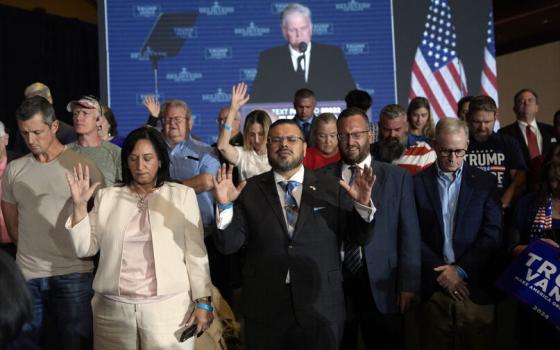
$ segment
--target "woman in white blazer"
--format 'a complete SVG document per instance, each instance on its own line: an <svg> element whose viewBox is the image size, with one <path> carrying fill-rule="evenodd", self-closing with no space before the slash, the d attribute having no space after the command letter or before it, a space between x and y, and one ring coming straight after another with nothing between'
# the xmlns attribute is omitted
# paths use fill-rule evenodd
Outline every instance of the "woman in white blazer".
<svg viewBox="0 0 560 350"><path fill-rule="evenodd" d="M68 218L67 225L76 252L79 257L88 257L100 252L99 266L93 284L95 293L92 303L94 322L94 349L192 349L194 341L192 337L181 343L181 336L188 327L195 325L197 334L204 331L212 322L211 285L207 254L203 239L203 228L195 194L191 188L169 181L169 159L165 142L158 131L148 126L132 131L125 140L122 150L122 182L115 186L99 190L95 197L93 210L88 214L87 205L99 183L90 184L88 168L76 167L73 173L67 175L74 206L73 214Z"/></svg>

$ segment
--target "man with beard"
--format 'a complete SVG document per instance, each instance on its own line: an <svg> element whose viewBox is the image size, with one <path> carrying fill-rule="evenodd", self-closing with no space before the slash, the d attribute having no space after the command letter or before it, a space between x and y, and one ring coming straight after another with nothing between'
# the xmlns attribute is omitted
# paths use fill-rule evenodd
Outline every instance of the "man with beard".
<svg viewBox="0 0 560 350"><path fill-rule="evenodd" d="M406 169L413 175L435 163L436 157L435 153L428 143L421 141L413 142L408 136L408 123L406 117L406 111L399 105L395 104L391 104L384 107L380 113L380 126L381 140L372 145L372 152L375 159L383 162L392 163Z"/></svg>
<svg viewBox="0 0 560 350"><path fill-rule="evenodd" d="M368 118L364 111L356 108L345 109L339 116L337 124L338 130L339 148L342 160L322 168L323 171L351 182L353 169L367 169L371 166L376 179L371 198L376 208L375 221L372 229L373 239L361 247L357 247L345 241L343 271L348 316L345 325L342 349L356 349L359 327L366 349L404 349L404 327L403 314L410 309L420 289L420 235L413 194L412 178L405 170L398 167L373 160L370 154L370 143L373 137ZM358 251L358 264L354 263L353 257L356 250Z"/></svg>
<svg viewBox="0 0 560 350"><path fill-rule="evenodd" d="M484 171L494 174L497 178L498 190L501 200L502 208L508 208L513 206L515 199L525 190L526 166L519 143L511 136L493 132L496 119L497 106L492 98L487 96L477 96L470 101L467 119L471 135L468 150L465 159L471 166L475 166Z"/></svg>
<svg viewBox="0 0 560 350"><path fill-rule="evenodd" d="M243 272L243 290L242 309L245 319L245 349L283 349L294 348L339 350L345 313L340 256L340 242L344 240L355 245L367 243L372 231L371 224L376 210L370 198L375 178L369 166L356 170L353 181L338 181L335 177L305 169L302 164L306 149L302 131L294 120L277 120L269 130L267 146L268 158L273 170L249 179L243 191L232 184L232 170L223 165L214 181L214 193L219 213L217 220L218 232L215 236L216 246L226 255L246 246L246 256Z"/></svg>

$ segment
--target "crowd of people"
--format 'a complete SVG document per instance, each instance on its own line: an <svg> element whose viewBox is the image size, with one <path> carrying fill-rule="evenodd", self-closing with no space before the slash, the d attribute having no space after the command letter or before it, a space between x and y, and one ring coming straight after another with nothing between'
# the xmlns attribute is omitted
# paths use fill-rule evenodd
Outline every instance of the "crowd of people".
<svg viewBox="0 0 560 350"><path fill-rule="evenodd" d="M513 98L516 121L496 131L497 105L489 96L464 96L457 105L457 116L433 121L429 99L417 96L406 106L391 104L381 107L377 124L368 114L374 101L367 92L354 89L337 98L348 105L338 116L330 113L315 115L318 95L306 86L293 92L294 119L278 119L266 110L253 110L242 118L239 110L252 99L246 83L233 85L230 105L222 108L216 117L218 138L213 146L197 139L190 107L184 100L145 98L148 120L124 137L118 134L118 116L92 96L83 96L66 104L73 123L67 124L56 118L50 88L39 82L26 87L23 101L15 113L18 129L7 131L0 123L0 282L0 349L360 349L410 349L411 326L418 330L419 349L492 349L495 344L498 303L505 297L494 285L507 264L536 239L556 248L560 246L560 115L556 113L553 126L537 121L539 97L532 89L521 89ZM560 348L560 330L523 304L519 304L514 338L519 348L534 347ZM289 27L293 21L309 31L311 18L295 9L284 22L291 41L299 43Z"/></svg>

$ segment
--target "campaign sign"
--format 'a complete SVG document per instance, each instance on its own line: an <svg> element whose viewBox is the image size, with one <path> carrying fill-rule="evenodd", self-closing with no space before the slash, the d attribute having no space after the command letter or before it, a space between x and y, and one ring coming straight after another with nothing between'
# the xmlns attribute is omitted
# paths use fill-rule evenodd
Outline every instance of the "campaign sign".
<svg viewBox="0 0 560 350"><path fill-rule="evenodd" d="M508 268L500 277L497 282L497 286L510 294L520 301L528 305L536 312L552 323L560 328L560 250L538 239L530 243L526 249L516 258Z"/></svg>

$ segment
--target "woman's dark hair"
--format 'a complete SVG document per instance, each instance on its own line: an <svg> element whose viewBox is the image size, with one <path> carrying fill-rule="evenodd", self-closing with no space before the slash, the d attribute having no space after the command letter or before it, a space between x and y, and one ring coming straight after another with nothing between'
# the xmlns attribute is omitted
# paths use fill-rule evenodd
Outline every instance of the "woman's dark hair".
<svg viewBox="0 0 560 350"><path fill-rule="evenodd" d="M550 181L551 177L550 173L553 169L560 173L560 161L553 159L547 162L546 162L543 168L541 175L541 180L540 187L537 193L537 203L541 206L546 204L552 193L552 190L550 186Z"/></svg>
<svg viewBox="0 0 560 350"><path fill-rule="evenodd" d="M0 289L0 349L2 349L18 336L24 324L31 321L33 316L32 307L32 300L23 276L13 260L13 258L3 251L0 251Z"/></svg>
<svg viewBox="0 0 560 350"><path fill-rule="evenodd" d="M113 112L111 108L106 105L102 104L101 105L102 110L102 114L106 119L110 126L109 130L109 134L113 137L117 137L118 133L117 124L116 119Z"/></svg>
<svg viewBox="0 0 560 350"><path fill-rule="evenodd" d="M138 128L129 133L124 141L121 153L122 181L117 184L117 186L130 186L134 180L131 172L128 166L128 158L139 140L145 139L150 141L156 153L160 163L160 165L157 172L156 187L160 187L167 181L171 181L169 169L170 161L167 149L167 145L159 131L151 126L146 126Z"/></svg>

